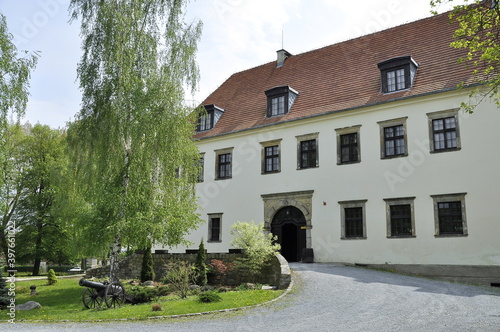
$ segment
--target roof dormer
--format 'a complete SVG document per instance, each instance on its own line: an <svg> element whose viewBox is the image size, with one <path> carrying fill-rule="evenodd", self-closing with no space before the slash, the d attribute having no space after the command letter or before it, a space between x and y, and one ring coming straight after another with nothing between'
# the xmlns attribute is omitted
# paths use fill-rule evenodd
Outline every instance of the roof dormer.
<svg viewBox="0 0 500 332"><path fill-rule="evenodd" d="M197 130L199 132L211 130L217 123L224 112L224 109L218 107L213 104L208 105L204 105L205 110L200 112Z"/></svg>
<svg viewBox="0 0 500 332"><path fill-rule="evenodd" d="M272 117L287 114L290 110L299 93L290 87L288 86L279 86L265 91L267 98L267 106L266 117Z"/></svg>
<svg viewBox="0 0 500 332"><path fill-rule="evenodd" d="M414 79L418 66L411 56L402 56L389 59L378 64L381 73L382 93L389 93L409 89L413 84Z"/></svg>

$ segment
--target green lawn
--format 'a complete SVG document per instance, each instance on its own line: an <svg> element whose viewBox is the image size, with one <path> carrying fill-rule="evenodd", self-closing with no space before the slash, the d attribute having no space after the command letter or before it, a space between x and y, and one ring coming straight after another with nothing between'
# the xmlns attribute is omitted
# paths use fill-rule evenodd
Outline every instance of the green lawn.
<svg viewBox="0 0 500 332"><path fill-rule="evenodd" d="M40 303L43 308L26 311L16 311L16 321L27 320L37 320L50 321L67 320L71 321L121 319L127 318L142 319L152 316L162 316L186 314L249 306L269 301L281 295L284 291L251 290L221 293L222 301L214 303L199 303L195 295L182 300L174 296L164 297L155 302L136 305L127 304L120 308L114 309L86 309L82 302L82 293L85 288L78 285L78 279L60 279L56 285L48 286L46 280L17 282L16 289L16 305L32 300ZM163 311L151 311L152 303L160 303ZM38 295L31 297L29 287L36 284ZM0 321L7 320L6 311L0 311Z"/></svg>

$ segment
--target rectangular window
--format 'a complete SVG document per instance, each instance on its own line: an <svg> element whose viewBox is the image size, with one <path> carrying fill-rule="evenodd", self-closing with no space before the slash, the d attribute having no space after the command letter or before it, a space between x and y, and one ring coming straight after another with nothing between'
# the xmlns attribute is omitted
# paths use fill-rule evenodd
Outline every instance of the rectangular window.
<svg viewBox="0 0 500 332"><path fill-rule="evenodd" d="M459 125L458 108L449 110L427 113L428 118L430 146L431 153L434 153L460 150L461 147L459 129Z"/></svg>
<svg viewBox="0 0 500 332"><path fill-rule="evenodd" d="M399 157L408 155L407 142L407 138L406 121L407 117L378 122L380 127L381 143L381 159Z"/></svg>
<svg viewBox="0 0 500 332"><path fill-rule="evenodd" d="M213 125L213 112L208 112L205 114L201 114L200 116L200 120L199 124L198 131L204 131L212 129Z"/></svg>
<svg viewBox="0 0 500 332"><path fill-rule="evenodd" d="M361 125L357 125L348 127L335 129L337 138L337 164L339 165L355 163L359 163L361 161L360 146L360 129Z"/></svg>
<svg viewBox="0 0 500 332"><path fill-rule="evenodd" d="M271 116L275 116L285 114L285 96L278 96L280 97L275 97L271 99Z"/></svg>
<svg viewBox="0 0 500 332"><path fill-rule="evenodd" d="M397 126L389 127L384 129L385 137L384 135L385 145L385 157L391 156L404 155L406 151L405 149L404 130L403 124Z"/></svg>
<svg viewBox="0 0 500 332"><path fill-rule="evenodd" d="M345 238L358 237L363 237L363 211L362 207L355 207L351 208L345 208Z"/></svg>
<svg viewBox="0 0 500 332"><path fill-rule="evenodd" d="M387 92L391 92L405 89L406 87L405 69L396 69L398 70L388 71L387 74Z"/></svg>
<svg viewBox="0 0 500 332"><path fill-rule="evenodd" d="M391 236L412 236L411 209L411 204L405 204L403 205L390 205L391 225Z"/></svg>
<svg viewBox="0 0 500 332"><path fill-rule="evenodd" d="M457 145L456 125L454 116L449 118L433 120L434 150L451 149L456 149Z"/></svg>
<svg viewBox="0 0 500 332"><path fill-rule="evenodd" d="M414 201L415 197L408 197L402 198L383 199L386 203L387 232L387 238L410 237L416 237L415 228L414 205Z"/></svg>
<svg viewBox="0 0 500 332"><path fill-rule="evenodd" d="M221 242L221 224L222 214L218 213L220 214L211 214L210 213L209 218L208 227L209 225L208 234L208 242Z"/></svg>
<svg viewBox="0 0 500 332"><path fill-rule="evenodd" d="M278 172L279 170L280 160L279 151L279 147L280 146L277 145L273 146L265 147L265 172L267 173L274 172Z"/></svg>
<svg viewBox="0 0 500 332"><path fill-rule="evenodd" d="M359 200L355 201L344 201L338 202L341 206L341 239L347 240L350 239L366 239L365 207L366 200Z"/></svg>
<svg viewBox="0 0 500 332"><path fill-rule="evenodd" d="M198 167L199 167L199 171L197 181L199 182L203 182L204 180L204 153L200 156Z"/></svg>
<svg viewBox="0 0 500 332"><path fill-rule="evenodd" d="M281 166L281 158L280 153L281 155L280 149L281 139L276 139L276 140L261 142L260 143L262 147L261 150L261 174L267 174L276 173L280 172Z"/></svg>
<svg viewBox="0 0 500 332"><path fill-rule="evenodd" d="M438 203L439 227L439 234L443 235L450 234L463 234L463 225L461 205L461 201L455 201L453 202L446 202Z"/></svg>
<svg viewBox="0 0 500 332"><path fill-rule="evenodd" d="M358 162L358 148L357 133L352 133L350 134L340 135L341 163L349 163Z"/></svg>
<svg viewBox="0 0 500 332"><path fill-rule="evenodd" d="M303 141L300 142L300 168L307 168L316 167L316 141L314 138L313 140L309 140Z"/></svg>
<svg viewBox="0 0 500 332"><path fill-rule="evenodd" d="M435 237L460 236L468 236L465 209L465 197L466 193L459 193L457 194L431 195L434 202L435 226Z"/></svg>
<svg viewBox="0 0 500 332"><path fill-rule="evenodd" d="M219 178L229 178L231 175L231 153L226 153L228 154L222 154L218 156L219 160L218 177Z"/></svg>
<svg viewBox="0 0 500 332"><path fill-rule="evenodd" d="M233 148L224 148L226 149L215 150L216 155L215 160L215 179L217 180L230 179L232 176L232 154Z"/></svg>

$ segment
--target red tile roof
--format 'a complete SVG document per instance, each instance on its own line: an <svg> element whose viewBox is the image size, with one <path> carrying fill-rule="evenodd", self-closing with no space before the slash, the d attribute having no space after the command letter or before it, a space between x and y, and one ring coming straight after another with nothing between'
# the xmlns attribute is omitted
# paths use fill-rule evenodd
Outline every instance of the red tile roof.
<svg viewBox="0 0 500 332"><path fill-rule="evenodd" d="M461 82L472 83L469 70L462 64L457 64L457 59L464 55L464 50L458 50L450 47L456 25L449 23L448 13L442 14L308 52L289 57L281 68L277 68L275 61L234 74L228 79L204 101L202 105L213 104L226 110L213 129L196 134L194 138L203 138L327 113L455 88ZM381 93L380 73L377 64L385 60L409 54L419 65L413 86L408 90L387 94ZM300 93L288 115L266 118L267 99L264 90L283 85L288 85Z"/></svg>

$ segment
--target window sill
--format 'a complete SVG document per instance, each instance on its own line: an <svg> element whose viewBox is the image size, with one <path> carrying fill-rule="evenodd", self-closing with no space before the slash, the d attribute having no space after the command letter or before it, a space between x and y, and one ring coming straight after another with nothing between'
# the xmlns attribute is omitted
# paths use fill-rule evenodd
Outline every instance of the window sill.
<svg viewBox="0 0 500 332"><path fill-rule="evenodd" d="M339 239L344 240L365 240L368 238L366 237L342 237Z"/></svg>
<svg viewBox="0 0 500 332"><path fill-rule="evenodd" d="M221 180L225 180L232 179L232 177L226 177L222 178L217 178L214 180L218 181Z"/></svg>
<svg viewBox="0 0 500 332"><path fill-rule="evenodd" d="M459 148L455 148L445 149L433 150L429 152L432 154L436 154L450 152L459 151L461 150L460 146Z"/></svg>
<svg viewBox="0 0 500 332"><path fill-rule="evenodd" d="M358 164L362 161L353 161L351 162L346 162L338 163L336 164L340 166L343 165L347 165Z"/></svg>
<svg viewBox="0 0 500 332"><path fill-rule="evenodd" d="M276 174L282 172L279 170L277 171L261 172L261 175L263 175Z"/></svg>
<svg viewBox="0 0 500 332"><path fill-rule="evenodd" d="M434 238L449 238L462 237L466 237L469 235L467 234L439 234L434 236L436 237Z"/></svg>
<svg viewBox="0 0 500 332"><path fill-rule="evenodd" d="M222 241L220 240L217 241L213 240L208 240L207 243L222 243Z"/></svg>
<svg viewBox="0 0 500 332"><path fill-rule="evenodd" d="M416 238L416 235L399 235L395 236L387 236L388 239L407 239Z"/></svg>
<svg viewBox="0 0 500 332"><path fill-rule="evenodd" d="M319 168L319 166L314 166L310 167L307 167L297 168L297 170L301 170L314 169Z"/></svg>
<svg viewBox="0 0 500 332"><path fill-rule="evenodd" d="M397 158L406 157L409 155L407 154L399 154L401 155L397 155L385 156L381 157L382 160L387 159L393 159Z"/></svg>
<svg viewBox="0 0 500 332"><path fill-rule="evenodd" d="M398 90L392 91L382 92L383 95L388 95L397 93L402 92L404 92L410 90L411 87L407 87L409 88L406 88Z"/></svg>

